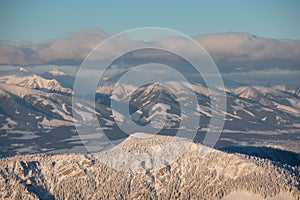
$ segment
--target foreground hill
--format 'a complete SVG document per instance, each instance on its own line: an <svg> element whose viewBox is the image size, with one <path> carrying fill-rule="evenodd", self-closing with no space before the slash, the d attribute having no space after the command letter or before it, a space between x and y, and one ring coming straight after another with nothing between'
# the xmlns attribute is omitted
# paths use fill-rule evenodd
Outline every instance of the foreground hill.
<svg viewBox="0 0 300 200"><path fill-rule="evenodd" d="M171 163L164 159L165 166L158 170L153 170L150 166L146 169L144 165L145 160L140 160L141 173L133 173L128 170L120 171L110 168L97 160L94 156L87 154L37 155L14 156L0 160L0 199L7 199L123 199L235 199L239 198L246 199L300 199L299 184L299 167L285 165L265 159L237 154L230 154L215 150L211 150L205 157L200 157L198 153L207 148L191 142L190 149L179 159ZM132 136L121 143L119 147L132 152L144 152L150 155L157 149L163 148L170 140L171 136L159 136L144 138L139 138ZM178 145L187 144L186 140L180 139Z"/></svg>

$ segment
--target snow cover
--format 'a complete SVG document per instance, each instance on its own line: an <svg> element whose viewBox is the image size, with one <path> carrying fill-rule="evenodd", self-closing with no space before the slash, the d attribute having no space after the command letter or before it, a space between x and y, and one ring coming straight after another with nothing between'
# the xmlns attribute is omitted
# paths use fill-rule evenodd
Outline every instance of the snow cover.
<svg viewBox="0 0 300 200"><path fill-rule="evenodd" d="M7 93L11 93L21 97L21 98L25 96L27 94L31 94L38 93L41 91L34 90L27 88L21 87L16 85L12 85L0 83L0 85L1 91L7 94Z"/></svg>
<svg viewBox="0 0 300 200"><path fill-rule="evenodd" d="M245 191L236 191L232 192L228 195L221 199L224 200L262 200L262 197L260 195L253 193ZM291 195L284 193L280 193L274 197L270 197L263 200L294 200L294 199Z"/></svg>
<svg viewBox="0 0 300 200"><path fill-rule="evenodd" d="M119 197L123 199L220 199L265 199L269 200L292 199L299 199L299 178L294 173L291 167L283 165L279 167L269 160L237 154L229 154L212 149L205 157L199 156L199 150L211 150L208 148L191 142L190 147L182 156L175 160L167 159L173 152L165 152L165 145L174 139L173 137L157 136L148 137L143 133L136 133L125 140L118 146L131 155L135 153L146 155L133 162L126 162L127 158L117 154L110 158L108 162L114 162L114 159L121 159L120 162L125 161L125 167L130 167L129 171L115 170L99 159L108 154L72 154L50 155L23 155L0 159L0 198L6 197L10 199L82 199L82 196L86 199L114 199ZM157 160L152 159L153 153L162 150L165 154ZM153 166L157 162L163 163L162 168L154 170ZM177 141L186 144L183 139ZM140 169L140 173L136 173L135 169ZM34 147L31 151L35 151Z"/></svg>
<svg viewBox="0 0 300 200"><path fill-rule="evenodd" d="M82 117L83 121L84 122L86 123L90 121L94 120L94 115L95 111L90 107L81 103L76 103L76 105L73 109Z"/></svg>
<svg viewBox="0 0 300 200"><path fill-rule="evenodd" d="M62 120L53 119L49 120L45 118L42 118L44 119L40 122L38 123L42 125L44 129L46 129L60 126L64 125L68 125L70 126L74 124L71 122L69 122Z"/></svg>
<svg viewBox="0 0 300 200"><path fill-rule="evenodd" d="M299 114L300 116L300 110L295 108L292 108L292 107L280 104L275 105L278 107L276 108L283 110L294 114L298 116Z"/></svg>
<svg viewBox="0 0 300 200"><path fill-rule="evenodd" d="M266 115L265 117L264 117L260 120L265 121L267 120L267 119Z"/></svg>
<svg viewBox="0 0 300 200"><path fill-rule="evenodd" d="M111 116L112 117L113 117L115 121L122 123L124 122L124 116L120 113L118 111L114 110Z"/></svg>
<svg viewBox="0 0 300 200"><path fill-rule="evenodd" d="M22 67L18 69L20 72L29 72L24 68Z"/></svg>
<svg viewBox="0 0 300 200"><path fill-rule="evenodd" d="M0 82L2 83L14 85L18 85L23 87L35 89L43 89L52 91L56 91L68 93L72 93L72 89L62 87L60 83L54 79L50 80L44 78L36 74L28 72L25 68L21 68L16 72L14 71L10 73L5 74L1 76L0 77Z"/></svg>
<svg viewBox="0 0 300 200"><path fill-rule="evenodd" d="M54 76L62 76L66 75L65 72L62 71L57 69L52 69L48 71L48 73Z"/></svg>
<svg viewBox="0 0 300 200"><path fill-rule="evenodd" d="M7 124L5 124L1 127L0 128L0 129L9 130L12 128L9 128L9 125L17 125L18 123L10 118L11 117L9 117L5 119L6 123Z"/></svg>

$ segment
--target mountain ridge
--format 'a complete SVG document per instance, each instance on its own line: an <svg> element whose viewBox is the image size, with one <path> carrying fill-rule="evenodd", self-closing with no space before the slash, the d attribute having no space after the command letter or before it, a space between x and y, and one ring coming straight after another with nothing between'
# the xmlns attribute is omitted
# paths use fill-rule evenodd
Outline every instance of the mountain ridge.
<svg viewBox="0 0 300 200"><path fill-rule="evenodd" d="M29 71L24 68L20 68L17 70L8 71L0 75L0 82L5 84L18 85L23 87L52 92L59 92L68 94L72 94L72 90L69 88L65 88L61 86L61 85L57 80L53 79L46 79L36 74Z"/></svg>
<svg viewBox="0 0 300 200"><path fill-rule="evenodd" d="M151 169L137 174L115 170L108 167L103 164L92 155L88 154L35 155L18 156L1 159L0 166L0 172L1 192L0 197L4 198L49 199L99 198L146 199L154 198L183 199L220 199L229 195L235 192L246 191L261 198L267 199L275 198L283 194L290 199L300 199L299 184L299 176L293 174L288 167L277 167L267 160L235 154L229 154L215 150L213 150L204 157L199 157L199 149L204 148L200 145L196 144L192 144L190 150L177 160L171 163L166 162L165 166L159 170L153 171ZM168 136L158 136L147 138L143 138L143 143L139 145L131 136L122 143L125 147L134 151L133 146L140 145L140 147L149 149L158 142L168 142ZM296 170L300 171L299 166ZM143 160L140 160L142 166Z"/></svg>

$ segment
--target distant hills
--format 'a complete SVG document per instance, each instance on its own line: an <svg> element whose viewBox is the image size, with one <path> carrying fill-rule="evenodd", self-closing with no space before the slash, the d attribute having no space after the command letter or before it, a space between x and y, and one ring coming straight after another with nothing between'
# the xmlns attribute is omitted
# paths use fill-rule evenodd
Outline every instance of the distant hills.
<svg viewBox="0 0 300 200"><path fill-rule="evenodd" d="M52 69L42 74L41 76L46 79L53 79L59 82L62 86L63 87L72 89L73 87L74 82L74 78L62 71L57 69Z"/></svg>
<svg viewBox="0 0 300 200"><path fill-rule="evenodd" d="M41 75L35 74L21 67L20 69L1 73L0 78L0 139L2 156L20 153L49 152L59 150L65 152L77 152L81 143L73 123L81 124L80 119L75 119L72 112L83 113L90 112L90 103L78 106L72 111L72 85L74 78L59 70L51 70ZM239 85L236 83L231 87L222 88L226 92L227 106L224 129L217 147L243 144L250 145L273 145L299 152L298 137L300 126L300 102L298 89L292 90L285 86L268 87ZM151 109L156 106L163 106L168 117L163 129L160 134L167 135L176 135L176 129L180 128L181 115L178 100L171 91L159 84L150 84L139 88L130 98L130 113L135 123L142 125L150 122L160 111L156 109L151 115ZM129 98L126 93L130 85L120 85L121 89L112 96L112 91L118 79L113 77L97 88L95 98L96 115L100 124L108 138L112 140L127 138L127 134L122 132L116 124L114 120L122 120L123 115L113 116L111 109L111 98ZM210 96L206 87L200 84L193 84L193 88L196 93L199 105L196 111L200 113L200 120L197 134L195 141L202 142L211 118ZM55 136L51 138L53 144L44 144L52 132L60 137ZM213 91L218 94L218 90Z"/></svg>

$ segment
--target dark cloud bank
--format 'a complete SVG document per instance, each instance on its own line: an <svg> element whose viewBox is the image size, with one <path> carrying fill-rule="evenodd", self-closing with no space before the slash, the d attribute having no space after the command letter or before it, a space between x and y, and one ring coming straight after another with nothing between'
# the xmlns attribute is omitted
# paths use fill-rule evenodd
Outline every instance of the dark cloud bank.
<svg viewBox="0 0 300 200"><path fill-rule="evenodd" d="M218 66L221 72L230 72L238 70L245 71L273 69L288 70L300 70L300 40L274 39L258 37L247 33L240 33L228 32L230 33L211 34L194 37L210 54ZM48 64L63 65L79 65L92 49L100 42L109 37L110 35L99 29L88 29L73 33L66 38L55 38L39 43L24 42L18 45L14 45L4 42L0 42L0 64L5 65L44 65ZM107 49L107 53L117 53L113 46L112 49ZM171 38L165 38L163 42L168 43L173 42ZM128 41L119 41L124 43L124 45L128 45ZM181 48L179 45L174 48ZM145 57L150 56L145 54Z"/></svg>

